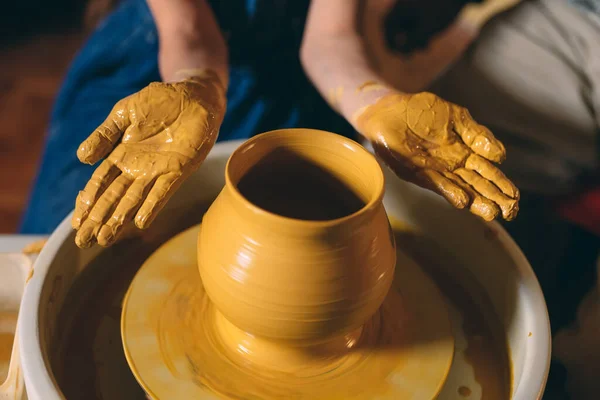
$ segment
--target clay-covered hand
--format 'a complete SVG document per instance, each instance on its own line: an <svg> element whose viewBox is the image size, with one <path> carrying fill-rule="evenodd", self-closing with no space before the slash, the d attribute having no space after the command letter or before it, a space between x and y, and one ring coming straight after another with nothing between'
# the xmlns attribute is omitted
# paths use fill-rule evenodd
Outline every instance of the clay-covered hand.
<svg viewBox="0 0 600 400"><path fill-rule="evenodd" d="M500 163L507 157L504 146L487 128L475 122L466 109L446 101L433 94L427 92L409 95L393 93L383 97L360 113L356 119L356 125L360 132L373 143L376 152L386 164L402 178L434 191L441 195L457 208L470 208L471 212L488 221L495 219L501 211L504 219L511 220L516 217L518 210L519 192L516 186L491 162Z"/></svg>
<svg viewBox="0 0 600 400"><path fill-rule="evenodd" d="M226 108L225 90L216 74L208 72L175 83L153 83L142 90L118 102L108 117L80 146L77 154L81 162L93 164L104 158L83 190L78 195L72 222L73 228L77 230L76 244L81 247L89 247L96 241L104 247L113 243L126 223L134 220L137 228L147 228L183 180L199 167L215 143Z"/></svg>

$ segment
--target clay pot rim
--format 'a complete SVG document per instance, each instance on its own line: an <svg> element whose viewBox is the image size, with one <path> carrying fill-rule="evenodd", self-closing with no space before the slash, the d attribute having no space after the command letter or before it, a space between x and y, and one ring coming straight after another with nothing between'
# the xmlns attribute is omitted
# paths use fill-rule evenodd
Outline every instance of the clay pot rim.
<svg viewBox="0 0 600 400"><path fill-rule="evenodd" d="M385 177L380 165L375 156L358 142L335 133L322 130L306 128L284 128L265 132L252 137L234 150L228 160L225 169L225 187L241 207L260 218L268 218L271 222L283 225L291 225L317 229L333 227L359 221L368 216L382 204L385 191ZM339 218L328 220L306 220L287 217L264 209L249 201L238 189L231 175L231 163L237 156L253 147L256 142L270 136L289 139L290 135L301 137L308 134L316 136L321 140L336 141L340 142L347 148L357 153L367 162L372 162L373 166L372 170L375 172L373 194L362 208L351 214Z"/></svg>

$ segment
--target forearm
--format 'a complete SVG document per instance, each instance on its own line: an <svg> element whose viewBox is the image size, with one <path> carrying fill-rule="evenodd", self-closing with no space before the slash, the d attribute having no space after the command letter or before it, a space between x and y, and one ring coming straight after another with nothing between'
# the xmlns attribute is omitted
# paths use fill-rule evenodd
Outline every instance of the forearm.
<svg viewBox="0 0 600 400"><path fill-rule="evenodd" d="M228 52L226 44L212 11L206 0L147 0L155 21L159 36L159 65L162 78L166 81L178 81L192 75L199 74L203 71L210 70L216 73L226 89L228 82Z"/></svg>
<svg viewBox="0 0 600 400"><path fill-rule="evenodd" d="M335 110L341 114L360 132L356 122L358 116L364 108L374 103L380 98L393 91L377 73L371 64L362 38L358 32L359 0L312 0L307 20L301 51L301 60L306 73L321 94Z"/></svg>
<svg viewBox="0 0 600 400"><path fill-rule="evenodd" d="M357 36L348 35L329 39L319 38L312 40L308 37L304 41L301 55L304 68L307 74L322 95L334 109L345 117L351 124L355 125L355 119L363 108L372 104L391 90L369 64L361 39Z"/></svg>

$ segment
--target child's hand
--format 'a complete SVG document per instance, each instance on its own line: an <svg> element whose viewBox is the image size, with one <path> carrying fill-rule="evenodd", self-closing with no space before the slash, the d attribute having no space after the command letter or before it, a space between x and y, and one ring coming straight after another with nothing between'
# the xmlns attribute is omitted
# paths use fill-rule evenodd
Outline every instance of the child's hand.
<svg viewBox="0 0 600 400"><path fill-rule="evenodd" d="M501 210L505 220L514 220L518 211L519 192L515 185L491 162L501 163L506 157L504 145L486 128L475 122L466 109L446 101L430 93L422 93L411 95L393 93L384 96L374 104L369 106L356 117L356 125L360 132L373 143L376 153L402 178L434 191L441 195L457 208L470 208L471 212L489 221L495 219Z"/></svg>
<svg viewBox="0 0 600 400"><path fill-rule="evenodd" d="M106 157L96 170L84 190L78 194L72 222L73 228L77 230L76 243L79 247L89 247L96 241L104 247L113 243L126 223L134 220L137 227L142 229L148 227L173 193L186 178L200 166L215 142L226 108L225 91L218 77L213 72L207 72L199 76L194 76L176 83L153 83L142 90L118 102L104 123L82 143L78 151L78 156L81 162L93 164Z"/></svg>

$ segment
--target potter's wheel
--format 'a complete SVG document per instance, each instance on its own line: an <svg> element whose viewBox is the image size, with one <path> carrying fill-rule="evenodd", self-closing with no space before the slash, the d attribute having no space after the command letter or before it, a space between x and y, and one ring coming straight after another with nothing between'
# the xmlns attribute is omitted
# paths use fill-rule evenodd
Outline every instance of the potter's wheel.
<svg viewBox="0 0 600 400"><path fill-rule="evenodd" d="M403 258L411 258L432 277L446 297L455 338L455 353L452 367L438 400L514 399L519 400L541 399L550 359L548 318L542 293L527 260L500 225L483 223L464 212L456 211L437 195L398 179L385 168L386 178L385 206L389 218L403 221L404 229L395 229ZM30 400L56 400L65 399L142 400L146 398L124 358L120 329L121 307L124 295L135 273L157 248L182 230L200 222L204 213L223 188L225 166L232 152L243 143L239 141L217 143L198 171L182 185L150 228L107 249L99 247L80 251L75 245L69 215L53 234L36 264L34 275L27 285L20 319L22 360L27 369L24 374ZM472 349L490 342L495 335L498 346L487 346L474 358ZM476 317L480 329L470 316L484 313L485 320Z"/></svg>
<svg viewBox="0 0 600 400"><path fill-rule="evenodd" d="M349 351L333 355L320 355L306 361L305 368L291 372L255 366L230 343L238 340L228 336L228 324L211 303L202 288L197 266L196 242L199 230L197 226L174 237L150 256L135 277L124 301L122 319L122 337L127 360L139 383L151 397L156 399L181 398L214 399L220 396L234 398L326 398L435 399L446 381L453 361L455 342L446 301L434 282L408 257L399 255L394 284L379 312L364 326L357 345Z"/></svg>

